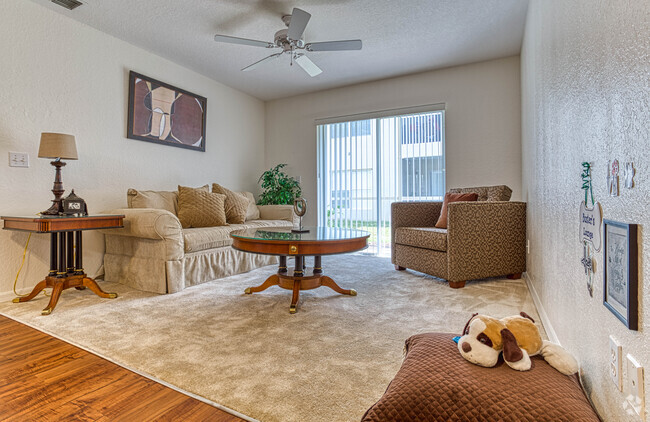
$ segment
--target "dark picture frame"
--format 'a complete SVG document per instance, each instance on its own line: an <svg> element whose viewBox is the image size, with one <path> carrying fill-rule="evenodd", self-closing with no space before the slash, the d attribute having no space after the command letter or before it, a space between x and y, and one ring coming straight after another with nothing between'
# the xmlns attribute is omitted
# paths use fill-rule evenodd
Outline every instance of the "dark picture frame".
<svg viewBox="0 0 650 422"><path fill-rule="evenodd" d="M129 87L127 129L127 138L205 152L206 119L207 99L201 96L135 72L129 71Z"/></svg>
<svg viewBox="0 0 650 422"><path fill-rule="evenodd" d="M637 225L618 222L610 220L603 220L604 226L604 234L603 238L604 244L604 266L603 304L622 322L631 330L638 330L638 260Z"/></svg>

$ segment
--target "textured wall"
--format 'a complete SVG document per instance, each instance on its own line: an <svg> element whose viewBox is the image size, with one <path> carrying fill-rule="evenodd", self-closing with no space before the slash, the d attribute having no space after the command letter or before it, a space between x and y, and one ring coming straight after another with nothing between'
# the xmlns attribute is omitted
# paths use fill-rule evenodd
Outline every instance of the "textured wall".
<svg viewBox="0 0 650 422"><path fill-rule="evenodd" d="M0 0L0 94L0 198L0 215L31 215L49 207L54 171L48 160L37 158L40 133L46 131L70 133L76 135L79 160L69 162L63 170L64 187L68 190L72 188L87 201L91 212L126 206L126 190L130 187L149 189L175 189L177 184L196 185L217 181L229 187L256 190L257 179L263 169L264 129L264 103L152 54L28 1ZM206 152L192 151L125 138L129 70L133 70L207 97L207 115ZM0 293L10 291L27 237L24 233L0 231ZM32 236L27 262L17 287L32 286L48 271L48 237L44 235ZM89 274L95 274L101 265L104 239L98 233L88 232L84 237L85 251L84 264ZM7 156L8 151L28 152L30 156L30 168L9 168Z"/></svg>
<svg viewBox="0 0 650 422"><path fill-rule="evenodd" d="M270 167L282 162L289 164L288 172L301 176L304 195L310 204L316 204L317 186L316 119L428 104L445 103L446 167L447 187L499 184L505 184L513 188L513 199L519 199L521 190L521 129L520 62L518 56L350 86L267 102L266 117L266 166ZM317 212L313 206L305 218L307 224L316 224Z"/></svg>
<svg viewBox="0 0 650 422"><path fill-rule="evenodd" d="M535 0L530 3L522 55L523 198L528 202L528 229L531 251L528 261L528 274L562 343L578 357L582 367L582 376L589 395L604 418L613 421L639 419L627 415L623 393L618 392L608 375L608 337L611 333L622 342L624 354L630 353L645 366L647 381L650 371L650 261L647 257L650 241L645 232L648 225L648 200L650 196L649 136L650 100L649 85L650 3L642 0ZM630 331L602 305L602 252L598 255L594 297L588 296L584 271L580 262L582 250L578 237L578 215L580 202L584 197L580 177L582 161L593 163L593 184L596 200L602 203L604 218L639 224L639 331ZM620 197L608 197L606 183L607 161L616 158L621 162L634 161L637 170L636 187L631 190L621 188ZM646 404L650 405L649 383L646 381Z"/></svg>

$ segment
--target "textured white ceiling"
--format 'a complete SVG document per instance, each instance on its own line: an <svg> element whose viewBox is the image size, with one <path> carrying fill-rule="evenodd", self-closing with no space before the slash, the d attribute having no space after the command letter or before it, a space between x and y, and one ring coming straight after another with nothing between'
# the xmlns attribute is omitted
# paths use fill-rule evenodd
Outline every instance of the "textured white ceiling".
<svg viewBox="0 0 650 422"><path fill-rule="evenodd" d="M32 0L37 3L140 47L263 100L268 100L373 80L519 54L523 36L528 0L205 0L82 0L85 4L71 12L46 0ZM299 7L313 15L303 36L306 42L361 38L364 48L360 51L307 53L324 72L312 79L296 65L290 67L288 55L250 72L241 72L240 69L279 50L217 43L212 39L215 33L272 42L275 31L286 28L281 19L282 15L291 13L292 7Z"/></svg>

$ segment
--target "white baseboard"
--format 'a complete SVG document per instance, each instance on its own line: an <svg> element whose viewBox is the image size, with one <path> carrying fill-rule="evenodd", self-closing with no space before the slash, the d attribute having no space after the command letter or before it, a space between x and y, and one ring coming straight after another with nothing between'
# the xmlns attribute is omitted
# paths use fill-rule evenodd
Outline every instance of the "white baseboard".
<svg viewBox="0 0 650 422"><path fill-rule="evenodd" d="M550 341L554 343L561 344L547 314L538 294L531 280L531 276L527 273L524 273L524 278L538 312L543 326Z"/></svg>

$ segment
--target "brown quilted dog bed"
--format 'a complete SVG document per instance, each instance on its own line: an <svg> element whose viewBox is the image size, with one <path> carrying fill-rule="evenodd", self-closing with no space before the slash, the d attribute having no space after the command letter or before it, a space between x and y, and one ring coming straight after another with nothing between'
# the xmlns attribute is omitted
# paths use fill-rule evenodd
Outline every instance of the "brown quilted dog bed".
<svg viewBox="0 0 650 422"><path fill-rule="evenodd" d="M438 333L429 333L412 336L406 342L406 357L400 369L380 400L368 410L362 418L362 422L395 421L550 421L600 421L587 399L579 383L577 375L566 376L554 369L538 356L532 357L532 367L530 371L522 372L513 370L500 360L495 368L484 368L470 363L462 358L453 339L454 334Z"/></svg>

